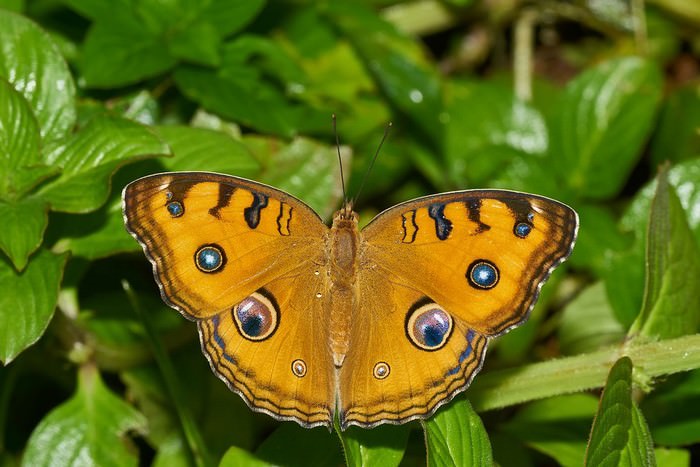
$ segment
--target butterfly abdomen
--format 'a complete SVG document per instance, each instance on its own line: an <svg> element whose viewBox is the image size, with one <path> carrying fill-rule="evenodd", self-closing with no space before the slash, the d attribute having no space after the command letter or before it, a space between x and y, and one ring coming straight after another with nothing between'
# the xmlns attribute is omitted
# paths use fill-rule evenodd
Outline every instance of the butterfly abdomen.
<svg viewBox="0 0 700 467"><path fill-rule="evenodd" d="M360 238L357 219L357 215L343 216L342 211L335 216L330 234L330 285L329 289L330 311L330 347L336 367L341 367L349 346L350 337L349 333L353 311L355 307L356 293L357 268L358 262L357 255Z"/></svg>

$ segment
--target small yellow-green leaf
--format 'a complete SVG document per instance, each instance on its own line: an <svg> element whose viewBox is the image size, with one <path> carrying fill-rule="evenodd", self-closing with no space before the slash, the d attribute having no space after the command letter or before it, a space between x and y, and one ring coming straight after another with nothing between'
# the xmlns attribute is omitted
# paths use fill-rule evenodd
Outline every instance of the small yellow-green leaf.
<svg viewBox="0 0 700 467"><path fill-rule="evenodd" d="M39 424L30 437L23 458L23 466L49 466L54 467L84 465L119 466L136 466L139 462L134 444L130 443L126 435L130 431L144 432L146 427L146 419L136 410L114 394L104 385L96 367L89 365L79 369L78 387L75 394L66 402L52 410Z"/></svg>
<svg viewBox="0 0 700 467"><path fill-rule="evenodd" d="M259 459L253 454L237 446L231 446L226 452L219 463L219 467L238 467L242 466L249 467L265 467L271 466L275 465Z"/></svg>
<svg viewBox="0 0 700 467"><path fill-rule="evenodd" d="M656 466L653 450L653 443L646 423L640 411L632 399L632 361L627 357L622 357L614 364L609 373L607 382L602 394L599 408L594 421L585 457L585 465L590 466L612 467L623 466Z"/></svg>
<svg viewBox="0 0 700 467"><path fill-rule="evenodd" d="M434 416L423 423L425 435L428 465L433 466L453 465L466 466L485 466L492 465L493 461L490 441L480 418L476 413L466 398L461 398L446 408L441 410Z"/></svg>

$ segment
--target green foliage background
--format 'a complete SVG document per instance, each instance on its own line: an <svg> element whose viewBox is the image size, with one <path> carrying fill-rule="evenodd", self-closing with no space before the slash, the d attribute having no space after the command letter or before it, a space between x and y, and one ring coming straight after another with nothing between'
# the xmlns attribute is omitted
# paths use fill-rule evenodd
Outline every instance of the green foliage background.
<svg viewBox="0 0 700 467"><path fill-rule="evenodd" d="M700 205L700 8L697 2L622 0L595 2L443 0L401 1L51 0L0 0L0 441L2 465L339 465L491 465L689 465L700 458ZM580 238L571 259L550 279L528 324L495 341L482 373L468 391L426 422L333 434L321 429L308 430L252 412L213 375L200 352L194 326L163 305L140 247L123 230L120 189L138 176L166 170L208 170L253 178L293 193L328 218L342 199L330 114L336 114L351 195L355 192L388 121L394 125L357 204L365 221L381 209L419 195L455 189L498 187L544 194L570 204L581 216Z"/></svg>

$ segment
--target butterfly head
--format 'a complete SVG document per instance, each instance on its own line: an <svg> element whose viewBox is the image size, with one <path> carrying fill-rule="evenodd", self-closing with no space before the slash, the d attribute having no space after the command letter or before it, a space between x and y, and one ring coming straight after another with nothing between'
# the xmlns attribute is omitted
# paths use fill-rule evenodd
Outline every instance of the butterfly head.
<svg viewBox="0 0 700 467"><path fill-rule="evenodd" d="M359 218L358 214L354 211L353 206L353 200L346 200L343 205L339 210L334 213L333 219L335 224L339 221L350 221L357 224Z"/></svg>

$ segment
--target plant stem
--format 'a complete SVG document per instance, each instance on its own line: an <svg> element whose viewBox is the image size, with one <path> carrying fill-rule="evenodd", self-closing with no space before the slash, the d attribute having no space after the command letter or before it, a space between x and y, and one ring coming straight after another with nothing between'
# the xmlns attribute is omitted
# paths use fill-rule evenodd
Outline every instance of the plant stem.
<svg viewBox="0 0 700 467"><path fill-rule="evenodd" d="M608 372L617 359L624 355L630 356L635 366L635 370L651 378L700 368L700 333L677 338L654 342L640 343L633 341L626 347L617 347L607 348L596 352L558 359L515 368L491 372L478 377L472 387L466 392L476 411L485 411L509 406L529 401L602 387L605 383Z"/></svg>

